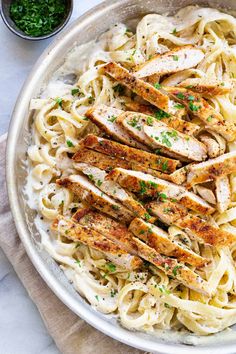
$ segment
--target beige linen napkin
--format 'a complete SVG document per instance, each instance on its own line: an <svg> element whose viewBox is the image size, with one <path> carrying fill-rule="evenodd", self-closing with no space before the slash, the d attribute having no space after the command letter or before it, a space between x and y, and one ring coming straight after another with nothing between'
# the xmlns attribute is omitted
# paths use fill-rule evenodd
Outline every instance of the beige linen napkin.
<svg viewBox="0 0 236 354"><path fill-rule="evenodd" d="M112 354L140 354L144 352L129 347L116 341L96 330L89 325L77 316L60 301L47 286L30 261L17 234L11 214L6 190L5 173L5 157L6 135L0 138L0 194L1 198L0 209L0 246L12 264L16 272L39 311L48 330L60 351L64 354Z"/></svg>

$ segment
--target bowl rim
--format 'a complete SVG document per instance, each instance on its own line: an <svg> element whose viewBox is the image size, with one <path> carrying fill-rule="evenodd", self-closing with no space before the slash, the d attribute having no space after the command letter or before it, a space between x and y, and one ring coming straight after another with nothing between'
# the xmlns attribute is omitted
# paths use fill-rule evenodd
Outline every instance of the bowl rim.
<svg viewBox="0 0 236 354"><path fill-rule="evenodd" d="M77 315L99 331L118 341L135 348L153 353L174 354L187 354L191 353L198 354L208 354L214 350L214 354L231 354L235 352L236 344L225 344L214 346L203 345L199 346L190 346L182 343L176 344L161 340L159 342L145 338L138 332L133 332L120 326L116 327L106 319L99 316L74 298L56 277L48 268L42 258L32 245L32 239L28 228L25 223L25 213L21 210L16 180L15 166L16 158L17 139L20 133L20 129L22 124L24 113L31 97L31 83L39 81L40 77L51 60L50 56L56 56L64 46L64 43L73 37L73 32L78 32L80 27L83 28L93 17L94 19L101 17L104 12L113 10L127 3L127 0L106 0L89 10L77 19L47 47L36 62L26 80L20 92L13 111L9 127L6 152L6 174L7 188L10 205L11 210L18 234L32 263L45 282L56 296L71 310ZM158 340L158 335L152 338Z"/></svg>
<svg viewBox="0 0 236 354"><path fill-rule="evenodd" d="M61 31L66 26L70 19L71 18L74 6L74 1L70 0L70 7L66 17L64 18L63 22L55 28L55 30L48 34L42 36L36 37L31 36L26 34L18 28L14 28L10 23L5 14L3 10L3 0L1 0L0 3L0 13L3 21L6 26L12 33L25 40L34 41L39 41L53 37L55 35Z"/></svg>

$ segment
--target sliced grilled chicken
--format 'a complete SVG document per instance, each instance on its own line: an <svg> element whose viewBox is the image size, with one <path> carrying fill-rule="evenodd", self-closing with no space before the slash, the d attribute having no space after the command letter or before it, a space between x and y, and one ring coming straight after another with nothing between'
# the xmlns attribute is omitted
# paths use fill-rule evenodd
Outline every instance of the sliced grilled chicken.
<svg viewBox="0 0 236 354"><path fill-rule="evenodd" d="M104 253L105 257L124 269L129 270L127 269L133 270L139 268L142 264L141 259L128 253L120 248L119 246L99 233L87 227L74 222L63 217L59 216L54 222L52 226L53 230L58 232L65 237L75 242L79 241L88 246Z"/></svg>
<svg viewBox="0 0 236 354"><path fill-rule="evenodd" d="M155 197L163 199L176 199L181 204L192 210L197 211L203 214L209 214L213 213L215 209L202 199L193 193L192 192L188 192L185 188L170 182L151 176L151 175L136 171L127 170L120 168L116 168L108 174L107 179L113 180L121 185L122 187L127 189L132 192L137 193L142 196L146 196Z"/></svg>
<svg viewBox="0 0 236 354"><path fill-rule="evenodd" d="M174 49L163 54L159 54L154 56L149 60L142 64L135 67L135 77L141 78L149 76L154 74L163 75L173 73L194 67L202 61L204 57L204 53L200 50L190 45L182 47L178 47Z"/></svg>
<svg viewBox="0 0 236 354"><path fill-rule="evenodd" d="M215 183L216 189L217 208L220 213L222 213L227 210L230 204L231 200L231 192L229 180L228 176L224 176L216 179Z"/></svg>
<svg viewBox="0 0 236 354"><path fill-rule="evenodd" d="M236 242L236 236L228 232L218 228L214 226L197 216L188 213L187 208L181 206L174 202L169 201L164 203L156 202L152 202L146 205L151 214L157 216L160 220L168 225L173 224L183 229L192 237L205 242L206 243L216 247L223 247L228 246L235 242Z"/></svg>
<svg viewBox="0 0 236 354"><path fill-rule="evenodd" d="M188 216L188 209L178 203L174 202L170 200L165 200L163 201L153 201L147 204L146 203L146 207L150 212L151 214L156 216L164 223L168 225L176 224L177 225L178 220L184 218L187 214Z"/></svg>
<svg viewBox="0 0 236 354"><path fill-rule="evenodd" d="M202 161L206 159L207 153L205 145L203 144L193 137L184 134L171 129L170 128L162 127L156 122L153 127L148 126L144 126L144 132L153 145L156 145L157 149L158 147L163 149L164 146L167 146L169 151L169 155L173 154L180 156L180 159L187 162L192 161Z"/></svg>
<svg viewBox="0 0 236 354"><path fill-rule="evenodd" d="M234 87L234 82L231 80L225 81L213 80L209 80L209 78L205 79L206 78L188 78L180 83L179 86L185 88L190 89L195 92L202 94L211 95L215 96L216 95L223 95L229 93Z"/></svg>
<svg viewBox="0 0 236 354"><path fill-rule="evenodd" d="M88 163L91 165L106 171L108 172L117 167L121 167L127 169L131 169L148 173L156 177L159 177L164 179L171 180L172 176L156 170L148 168L139 163L137 163L119 158L110 156L88 149L82 148L73 157L75 161L79 163ZM76 162L73 166L76 168Z"/></svg>
<svg viewBox="0 0 236 354"><path fill-rule="evenodd" d="M73 216L73 220L84 226L85 226L98 232L112 241L124 250L130 253L135 255L137 252L136 246L132 240L133 234L121 223L116 221L105 215L87 208L83 208L78 210Z"/></svg>
<svg viewBox="0 0 236 354"><path fill-rule="evenodd" d="M214 194L211 189L205 187L200 185L196 185L195 187L196 191L201 197L202 198L209 203L215 205L216 203L216 199Z"/></svg>
<svg viewBox="0 0 236 354"><path fill-rule="evenodd" d="M112 77L119 82L127 87L132 91L141 97L155 106L163 110L168 112L169 108L169 100L168 96L157 89L153 86L146 82L137 78L131 73L129 71L118 64L113 62L112 62L104 66L104 70Z"/></svg>
<svg viewBox="0 0 236 354"><path fill-rule="evenodd" d="M207 262L207 260L203 258L189 249L185 248L181 246L176 242L170 239L168 233L167 233L158 227L149 223L144 221L141 219L136 218L130 223L129 230L134 233L134 235L145 242L149 246L155 249L159 253L168 256L176 257L179 260L197 267L203 267Z"/></svg>
<svg viewBox="0 0 236 354"><path fill-rule="evenodd" d="M129 223L133 218L132 212L121 204L117 202L112 198L107 195L103 192L102 192L95 186L85 177L80 175L72 175L62 179L57 180L58 184L69 189L78 196L80 200L85 202L89 205L91 205L95 208L111 216L120 220L125 223Z"/></svg>
<svg viewBox="0 0 236 354"><path fill-rule="evenodd" d="M178 221L178 227L185 229L187 233L199 239L202 239L204 242L217 247L223 247L228 246L236 242L236 235L230 233L214 226L202 219L198 217L190 215L188 215L182 219Z"/></svg>
<svg viewBox="0 0 236 354"><path fill-rule="evenodd" d="M89 177L90 180L103 192L112 197L120 202L132 212L134 216L138 216L145 219L147 216L147 211L144 207L122 188L117 183L110 180L106 180L107 173L96 167L89 165L85 163L76 164L76 168Z"/></svg>
<svg viewBox="0 0 236 354"><path fill-rule="evenodd" d="M153 107L147 105L141 104L137 102L132 101L128 103L126 103L126 107L131 111L133 111L141 113L152 116L164 123L168 126L181 132L189 135L193 135L200 131L200 126L194 123L189 122L182 119L177 115L179 115L181 110L185 112L185 107L179 104L175 103L173 107L177 107L175 111L175 115L173 115L169 113L165 113L164 111L156 109Z"/></svg>
<svg viewBox="0 0 236 354"><path fill-rule="evenodd" d="M161 148L162 152L172 157L177 158L183 161L203 161L206 157L206 146L193 137L176 131L165 124L149 116L143 114L130 112L126 112L117 117L117 123L123 127L127 132L140 142L145 142L150 148L155 149Z"/></svg>
<svg viewBox="0 0 236 354"><path fill-rule="evenodd" d="M125 130L120 127L116 122L116 118L124 111L114 108L103 105L99 105L89 109L85 114L87 118L88 118L102 130L115 139L130 146L136 147L137 148L146 150L147 148L145 145L141 144L130 137Z"/></svg>
<svg viewBox="0 0 236 354"><path fill-rule="evenodd" d="M186 167L182 167L171 174L169 175L170 179L169 180L174 183L180 185L184 184L186 182L187 178L187 174L188 168ZM162 178L164 179L166 179L167 178ZM161 178L163 177L159 177Z"/></svg>
<svg viewBox="0 0 236 354"><path fill-rule="evenodd" d="M180 88L170 87L165 86L163 89L180 102L185 105L185 106L189 111L194 116L200 119L204 123L206 127L220 134L228 141L232 141L236 139L236 126L233 124L225 120L221 114L215 111L213 107L209 105L207 101L203 99L201 95L190 90L184 88Z"/></svg>
<svg viewBox="0 0 236 354"><path fill-rule="evenodd" d="M178 262L172 258L160 255L159 253L137 238L134 238L134 242L135 242L138 249L138 254L144 259L153 264L158 268L162 270L166 274L176 278L176 279L182 283L187 287L193 289L198 292L202 293L209 296L210 295L207 287L207 283L198 275L189 268L182 263Z"/></svg>
<svg viewBox="0 0 236 354"><path fill-rule="evenodd" d="M80 145L97 151L105 154L119 158L124 159L130 162L131 161L142 164L145 167L161 171L166 173L170 173L175 171L177 167L181 166L180 162L175 160L164 157L159 155L153 154L118 143L111 140L106 139L98 137L91 134L86 136L81 142L80 140ZM76 155L72 158L76 161Z"/></svg>
<svg viewBox="0 0 236 354"><path fill-rule="evenodd" d="M222 177L230 174L236 172L236 151L232 151L234 152L227 153L216 158L208 160L208 161L193 165L189 167L189 171L187 177L187 183L188 187L201 183L214 180L219 177Z"/></svg>
<svg viewBox="0 0 236 354"><path fill-rule="evenodd" d="M214 158L220 155L220 147L217 141L208 135L206 134L202 134L197 138L206 146L207 149L207 153L210 158Z"/></svg>

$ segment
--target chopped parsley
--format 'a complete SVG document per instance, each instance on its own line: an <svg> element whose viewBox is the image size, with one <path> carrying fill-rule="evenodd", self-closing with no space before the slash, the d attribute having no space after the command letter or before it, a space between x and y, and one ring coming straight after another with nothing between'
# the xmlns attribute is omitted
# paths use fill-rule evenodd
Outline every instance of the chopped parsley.
<svg viewBox="0 0 236 354"><path fill-rule="evenodd" d="M138 192L142 195L145 194L147 190L146 187L146 183L144 181L140 181L139 183L140 187L140 191Z"/></svg>
<svg viewBox="0 0 236 354"><path fill-rule="evenodd" d="M72 88L71 93L73 96L79 93L81 91L77 88L74 89L73 90Z"/></svg>
<svg viewBox="0 0 236 354"><path fill-rule="evenodd" d="M174 108L179 109L183 109L185 106L179 103L178 103L174 105Z"/></svg>
<svg viewBox="0 0 236 354"><path fill-rule="evenodd" d="M99 302L99 296L97 295L95 295L96 300Z"/></svg>
<svg viewBox="0 0 236 354"><path fill-rule="evenodd" d="M33 37L38 37L52 33L61 23L65 17L66 9L66 0L15 0L11 1L10 10L10 16L16 26L26 34Z"/></svg>
<svg viewBox="0 0 236 354"><path fill-rule="evenodd" d="M152 181L148 181L148 184L153 187L156 188L158 187L158 184Z"/></svg>
<svg viewBox="0 0 236 354"><path fill-rule="evenodd" d="M189 101L194 101L195 99L196 98L192 95L189 95L188 98Z"/></svg>
<svg viewBox="0 0 236 354"><path fill-rule="evenodd" d="M210 115L207 119L208 122L211 122L213 118L212 114L211 117Z"/></svg>
<svg viewBox="0 0 236 354"><path fill-rule="evenodd" d="M74 144L69 140L66 141L68 147L74 147Z"/></svg>
<svg viewBox="0 0 236 354"><path fill-rule="evenodd" d="M117 118L117 116L112 115L111 117L107 119L108 121L113 123Z"/></svg>
<svg viewBox="0 0 236 354"><path fill-rule="evenodd" d="M185 99L185 97L183 93L180 92L176 94L176 97L183 100Z"/></svg>
<svg viewBox="0 0 236 354"><path fill-rule="evenodd" d="M177 140L178 139L178 135L177 131L174 131L170 132L161 132L161 140L162 144L166 145L167 147L171 147L172 145L172 144L169 138L174 138L174 140ZM157 137L154 138L157 140L159 140L159 138Z"/></svg>
<svg viewBox="0 0 236 354"><path fill-rule="evenodd" d="M184 88L190 89L194 87L193 85L189 85Z"/></svg>
<svg viewBox="0 0 236 354"><path fill-rule="evenodd" d="M162 87L161 84L157 83L155 83L154 86L156 89L160 89Z"/></svg>
<svg viewBox="0 0 236 354"><path fill-rule="evenodd" d="M189 105L190 110L194 112L197 112L200 108L201 110L201 106L197 106L192 103L194 102L190 102Z"/></svg>
<svg viewBox="0 0 236 354"><path fill-rule="evenodd" d="M176 55L173 55L173 59L174 61L178 61L179 59L180 58Z"/></svg>
<svg viewBox="0 0 236 354"><path fill-rule="evenodd" d="M91 174L89 174L88 177L91 181L94 181L94 176Z"/></svg>
<svg viewBox="0 0 236 354"><path fill-rule="evenodd" d="M172 209L167 207L168 208L164 208L163 211L163 212L167 214L171 212Z"/></svg>
<svg viewBox="0 0 236 354"><path fill-rule="evenodd" d="M149 221L151 217L151 215L147 213L145 213L144 216L146 221Z"/></svg>
<svg viewBox="0 0 236 354"><path fill-rule="evenodd" d="M174 276L176 276L179 269L183 267L180 265L178 265L174 267L172 272Z"/></svg>
<svg viewBox="0 0 236 354"><path fill-rule="evenodd" d="M62 98L56 98L55 101L61 108L62 106Z"/></svg>
<svg viewBox="0 0 236 354"><path fill-rule="evenodd" d="M129 123L127 124L135 128L140 131L141 131L141 126L137 124L139 123L139 119L135 117L133 117L130 121L126 122Z"/></svg>
<svg viewBox="0 0 236 354"><path fill-rule="evenodd" d="M167 171L168 167L168 161L164 161L162 164L162 168L161 166L163 172Z"/></svg>
<svg viewBox="0 0 236 354"><path fill-rule="evenodd" d="M98 180L97 183L97 184L99 187L104 183L100 180Z"/></svg>
<svg viewBox="0 0 236 354"><path fill-rule="evenodd" d="M114 265L114 264L110 262L111 263L107 263L106 266L106 267L110 273L111 271L112 273L116 271L116 265Z"/></svg>
<svg viewBox="0 0 236 354"><path fill-rule="evenodd" d="M154 118L150 116L148 116L147 119L147 125L152 126L154 121Z"/></svg>
<svg viewBox="0 0 236 354"><path fill-rule="evenodd" d="M175 27L172 32L172 34L176 34L177 33L177 29Z"/></svg>
<svg viewBox="0 0 236 354"><path fill-rule="evenodd" d="M166 289L165 285L160 285L162 286L158 286L158 288L160 291L161 292L168 295L169 293L170 295L170 291L167 289Z"/></svg>
<svg viewBox="0 0 236 354"><path fill-rule="evenodd" d="M76 262L79 266L80 268L81 266L81 261L80 260L76 260Z"/></svg>
<svg viewBox="0 0 236 354"><path fill-rule="evenodd" d="M169 114L164 111L160 109L157 109L155 112L155 117L157 120L161 120L165 118L169 118L170 116L170 114Z"/></svg>
<svg viewBox="0 0 236 354"><path fill-rule="evenodd" d="M159 193L159 195L158 195L160 199L165 200L167 199L167 195L163 193Z"/></svg>
<svg viewBox="0 0 236 354"><path fill-rule="evenodd" d="M112 205L112 208L117 211L121 208L117 205Z"/></svg>

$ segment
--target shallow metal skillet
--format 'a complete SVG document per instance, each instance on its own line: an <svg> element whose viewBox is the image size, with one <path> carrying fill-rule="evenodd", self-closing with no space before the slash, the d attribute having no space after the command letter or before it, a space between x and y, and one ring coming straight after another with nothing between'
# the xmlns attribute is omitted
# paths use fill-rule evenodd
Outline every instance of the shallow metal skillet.
<svg viewBox="0 0 236 354"><path fill-rule="evenodd" d="M139 18L145 14L155 12L159 13L168 12L175 13L177 9L191 4L236 10L236 0L211 0L207 1L173 0L109 0L94 8L78 19L50 45L36 63L21 91L13 113L8 137L7 152L7 184L11 208L18 232L28 254L37 270L54 293L73 311L86 321L99 330L112 337L131 346L150 352L177 354L201 353L228 354L236 353L236 335L231 335L226 332L210 337L205 337L201 345L196 346L188 345L188 338L185 338L184 343L176 343L174 333L170 332L167 339L163 340L157 336L129 331L121 327L117 321L94 310L74 289L56 263L46 252L40 250L37 244L39 237L33 224L34 214L25 204L22 192L25 182L26 174L22 163L26 158L27 143L30 139L29 129L32 118L29 114L29 102L32 97L37 97L43 84L49 80L54 71L61 65L66 54L75 44L83 44L93 39L106 30L113 24Z"/></svg>

